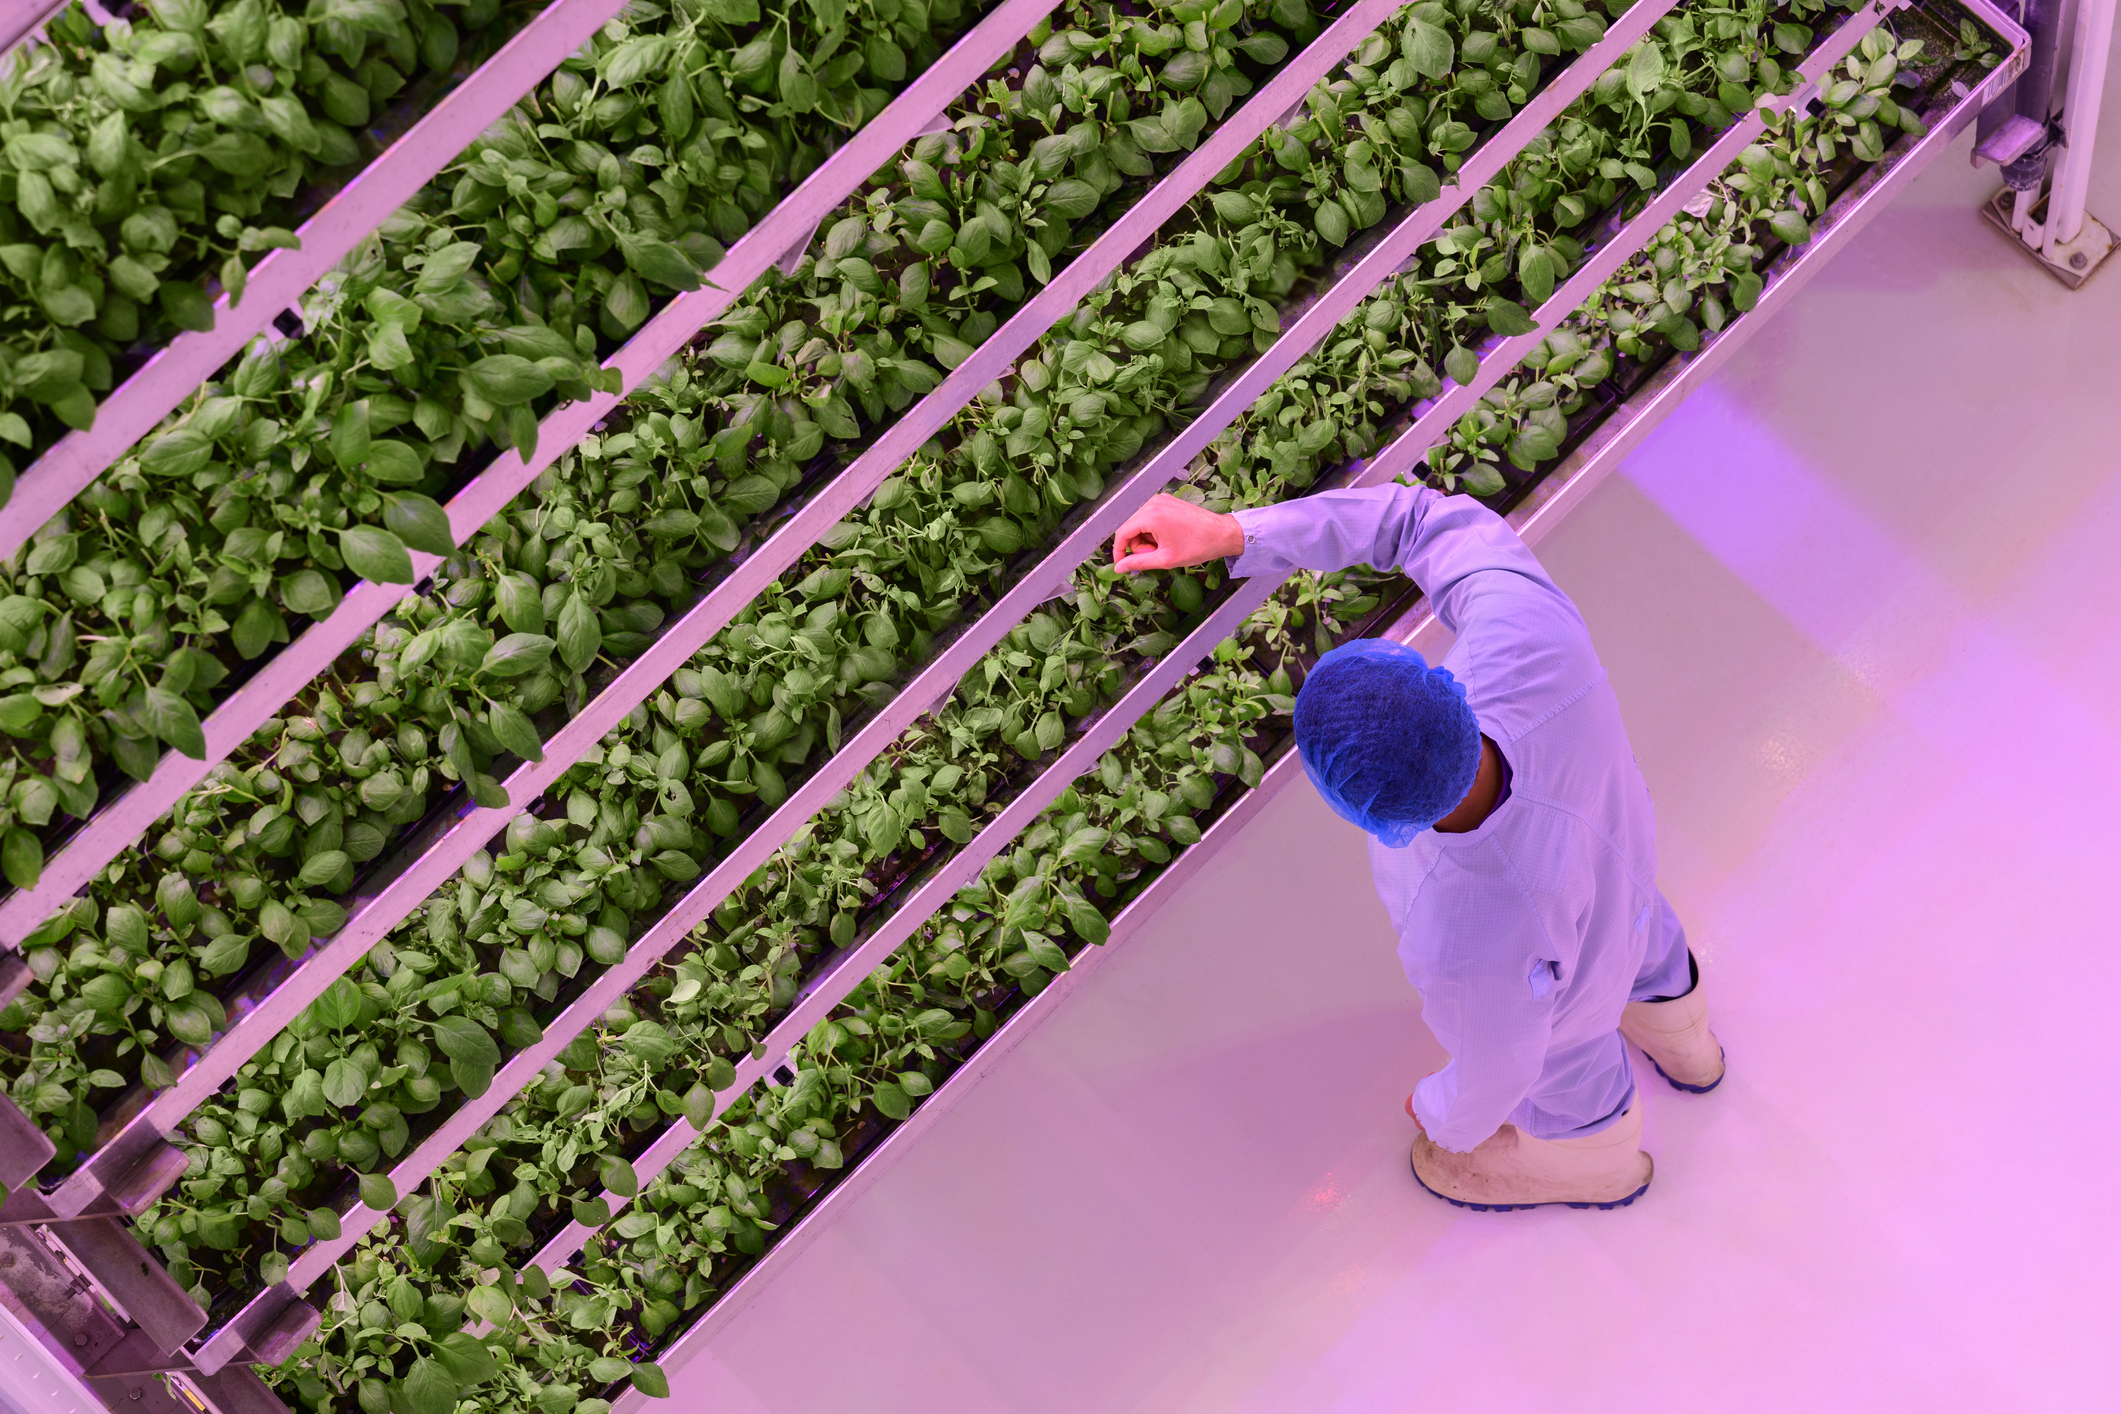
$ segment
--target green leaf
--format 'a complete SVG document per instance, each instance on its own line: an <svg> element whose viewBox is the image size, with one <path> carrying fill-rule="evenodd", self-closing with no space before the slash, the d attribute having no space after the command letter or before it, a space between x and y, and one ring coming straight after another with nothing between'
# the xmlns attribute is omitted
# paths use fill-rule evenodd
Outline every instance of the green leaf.
<svg viewBox="0 0 2121 1414"><path fill-rule="evenodd" d="M1049 939L1042 936L1032 935L1026 937L1025 946L1034 961L1047 970L1056 973L1067 970L1068 960L1065 953Z"/></svg>
<svg viewBox="0 0 2121 1414"><path fill-rule="evenodd" d="M410 584L414 582L413 567L403 542L393 532L374 526L355 526L341 532L339 548L347 567L363 578L375 583Z"/></svg>
<svg viewBox="0 0 2121 1414"><path fill-rule="evenodd" d="M463 1386L475 1386L497 1378L499 1367L491 1352L483 1342L466 1332L452 1331L435 1341L433 1347L435 1359L440 1362L451 1377Z"/></svg>
<svg viewBox="0 0 2121 1414"><path fill-rule="evenodd" d="M491 1325L500 1325L509 1319L514 1309L513 1301L499 1285L475 1286L466 1298L466 1307L473 1316Z"/></svg>
<svg viewBox="0 0 2121 1414"><path fill-rule="evenodd" d="M182 754L196 760L205 760L206 744L196 711L179 695L161 686L145 689L142 717L149 730Z"/></svg>
<svg viewBox="0 0 2121 1414"><path fill-rule="evenodd" d="M1043 204L1046 211L1067 220L1074 220L1086 215L1097 207L1099 200L1097 189L1086 182L1075 178L1069 178L1053 183L1047 190Z"/></svg>
<svg viewBox="0 0 2121 1414"><path fill-rule="evenodd" d="M34 888L40 879L44 856L40 839L29 830L17 826L9 828L0 842L0 871L12 885L24 889Z"/></svg>
<svg viewBox="0 0 2121 1414"><path fill-rule="evenodd" d="M607 1190L628 1198L636 1197L639 1192L639 1180L631 1164L618 1154L604 1156L599 1168L599 1178Z"/></svg>
<svg viewBox="0 0 2121 1414"><path fill-rule="evenodd" d="M433 1024L437 1044L444 1054L454 1060L464 1060L490 1068L497 1067L501 1059L499 1049L490 1033L476 1022L461 1016L443 1016Z"/></svg>
<svg viewBox="0 0 2121 1414"><path fill-rule="evenodd" d="M1507 337L1525 335L1533 332L1539 327L1522 306L1514 302L1495 296L1488 300L1486 308L1487 323L1494 332Z"/></svg>
<svg viewBox="0 0 2121 1414"><path fill-rule="evenodd" d="M539 583L523 571L511 571L503 574L494 581L494 592L503 620L511 631L530 633L543 633L547 627Z"/></svg>
<svg viewBox="0 0 2121 1414"><path fill-rule="evenodd" d="M628 232L618 235L618 243L625 262L645 280L679 291L689 291L699 288L701 276L700 268L683 251L669 242L648 235Z"/></svg>
<svg viewBox="0 0 2121 1414"><path fill-rule="evenodd" d="M356 1024L362 1015L361 993L351 980L342 976L334 980L313 1005L317 1020L331 1030L343 1030Z"/></svg>
<svg viewBox="0 0 2121 1414"><path fill-rule="evenodd" d="M494 406L504 408L526 403L552 389L554 382L551 374L537 364L518 355L505 354L487 355L461 374L467 389Z"/></svg>
<svg viewBox="0 0 2121 1414"><path fill-rule="evenodd" d="M453 1414L461 1394L460 1387L438 1360L430 1357L415 1359L401 1383L407 1414Z"/></svg>
<svg viewBox="0 0 2121 1414"><path fill-rule="evenodd" d="M1770 216L1769 225L1774 234L1788 244L1796 245L1806 243L1811 237L1810 226L1801 214L1793 210L1780 210Z"/></svg>
<svg viewBox="0 0 2121 1414"><path fill-rule="evenodd" d="M1521 285L1535 307L1543 303L1551 296L1556 278L1557 263L1550 249L1544 245L1532 244L1523 249L1518 256L1518 272Z"/></svg>
<svg viewBox="0 0 2121 1414"><path fill-rule="evenodd" d="M388 1175L380 1173L362 1174L357 1185L362 1204L372 1211L378 1213L387 1213L396 1206L399 1197L394 1184Z"/></svg>
<svg viewBox="0 0 2121 1414"><path fill-rule="evenodd" d="M557 645L554 639L543 634L525 633L512 633L499 640L485 654L479 670L503 679L519 677L534 671L545 664Z"/></svg>
<svg viewBox="0 0 2121 1414"><path fill-rule="evenodd" d="M904 1120L910 1113L911 1105L904 1091L896 1083L884 1082L876 1085L871 1093L871 1100L879 1112L893 1120Z"/></svg>
<svg viewBox="0 0 2121 1414"><path fill-rule="evenodd" d="M666 1028L653 1021L641 1020L630 1025L620 1038L622 1044L652 1067L659 1066L677 1050L679 1044Z"/></svg>
<svg viewBox="0 0 2121 1414"><path fill-rule="evenodd" d="M455 541L446 511L431 498L413 493L395 492L384 494L384 525L408 548L446 557L455 551Z"/></svg>
<svg viewBox="0 0 2121 1414"><path fill-rule="evenodd" d="M1086 826L1069 835L1062 846L1060 858L1063 864L1080 866L1098 858L1110 837L1110 831L1094 826Z"/></svg>
<svg viewBox="0 0 2121 1414"><path fill-rule="evenodd" d="M571 591L559 611L557 648L562 661L572 672L582 672L594 660L601 645L601 630L594 611L578 591Z"/></svg>
<svg viewBox="0 0 2121 1414"><path fill-rule="evenodd" d="M490 1088L493 1078L495 1067L466 1058L452 1058L450 1062L451 1077L468 1098L478 1099Z"/></svg>
<svg viewBox="0 0 2121 1414"><path fill-rule="evenodd" d="M1438 26L1418 18L1413 20L1403 40L1403 53L1419 74L1433 80L1439 80L1449 75L1455 59L1454 44L1449 34Z"/></svg>
<svg viewBox="0 0 2121 1414"><path fill-rule="evenodd" d="M1067 900L1066 909L1069 922L1074 932L1086 942L1095 945L1102 945L1107 941L1110 931L1109 922L1102 912L1086 900L1079 897Z"/></svg>
<svg viewBox="0 0 2121 1414"><path fill-rule="evenodd" d="M350 857L342 850L325 850L305 860L298 875L300 882L306 887L319 887L325 885L350 863Z"/></svg>
<svg viewBox="0 0 2121 1414"><path fill-rule="evenodd" d="M1336 247L1343 245L1347 239L1351 228L1346 212L1335 198L1329 197L1322 201L1314 214L1314 225L1321 239Z"/></svg>
<svg viewBox="0 0 2121 1414"><path fill-rule="evenodd" d="M630 1377L634 1389L651 1398L668 1398L670 1393L667 1379L659 1364L645 1362L633 1365Z"/></svg>
<svg viewBox="0 0 2121 1414"><path fill-rule="evenodd" d="M572 1200L571 1211L574 1221L588 1228L600 1228L611 1223L611 1212L607 1202L601 1198L586 1200Z"/></svg>
<svg viewBox="0 0 2121 1414"><path fill-rule="evenodd" d="M1644 101L1662 85L1667 71L1666 56L1655 40L1646 38L1639 43L1630 61L1626 73L1627 88L1638 103Z"/></svg>
<svg viewBox="0 0 2121 1414"><path fill-rule="evenodd" d="M348 1058L342 1057L332 1061L325 1071L324 1082L324 1095L333 1105L343 1108L358 1104L366 1094L369 1086L369 1075Z"/></svg>
<svg viewBox="0 0 2121 1414"><path fill-rule="evenodd" d="M504 749L529 762L541 762L544 758L542 741L535 726L526 714L512 705L489 702L487 726Z"/></svg>

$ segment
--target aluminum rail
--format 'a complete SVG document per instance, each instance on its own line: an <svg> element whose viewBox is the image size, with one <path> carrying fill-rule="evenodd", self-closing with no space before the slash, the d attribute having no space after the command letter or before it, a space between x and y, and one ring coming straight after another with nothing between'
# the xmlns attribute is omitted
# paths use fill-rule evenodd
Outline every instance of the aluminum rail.
<svg viewBox="0 0 2121 1414"><path fill-rule="evenodd" d="M1651 382L1608 415L1598 434L1553 469L1509 517L1529 543L1537 543L1670 411L1776 311L2008 84L2023 56L2024 32L1982 0L1960 0L2014 45L2012 61L1998 66L1973 93L1960 93L1909 151L1879 164L1816 223L1814 240L1788 253L1758 302L1691 355L1674 354ZM862 942L848 949L815 979L762 1045L763 1062L746 1060L727 1096L735 1097L764 1075L862 980L950 899L1139 719L1286 581L1286 575L1248 579L998 817ZM633 1165L644 1190L700 1135L688 1121L678 1120ZM592 1232L577 1222L550 1241L532 1261L551 1274L566 1264ZM1422 610L1399 621L1391 636L1440 650L1447 631ZM1634 250L1658 228L1631 221ZM630 1200L608 1190L602 1197L614 1215ZM1359 467L1355 484L1375 484L1369 467ZM1276 764L1285 776L1294 769L1286 758ZM1240 800L1224 818L1247 808ZM690 1332L669 1353L685 1348ZM1694 184L1697 192L1714 170Z"/></svg>
<svg viewBox="0 0 2121 1414"><path fill-rule="evenodd" d="M4 61L21 42L38 31L64 10L74 0L48 0L47 4L35 0L17 0L8 6L4 17L0 17L0 63Z"/></svg>
<svg viewBox="0 0 2121 1414"><path fill-rule="evenodd" d="M551 1027L544 1042L510 1061L485 1101L460 1111L391 1174L401 1193L411 1190L514 1093L620 996L902 733L947 695L961 677L1074 572L1131 513L1320 340L1414 248L1427 239L1530 138L1542 130L1672 6L1673 0L1646 0L1555 80L1464 167L1456 194L1419 208L1310 307L1276 344L1149 464L1109 492L1067 537L863 726L668 913L633 945L625 961L604 973ZM581 747L594 743L696 649L689 641L682 656L666 653L667 665L633 664L648 684L610 706L603 721L580 726ZM495 810L483 826L459 823L466 847L417 895L423 899L504 823L511 811ZM538 774L540 790L581 754L562 751L557 744L597 709L595 703L555 737L544 764L517 774ZM287 1280L299 1289L336 1258L329 1244L315 1244L298 1257ZM1229 153L1204 147L1165 182L1178 183L1196 158L1208 174L1221 170L1265 128L1263 122ZM1139 246L1140 235L1116 227L1069 269L1078 272L1108 239L1122 258ZM1254 99L1263 115L1286 112L1288 95L1270 83ZM342 1220L342 1233L363 1231L371 1216L359 1209ZM1108 272L1092 269L1077 274L1086 291ZM976 370L965 386L974 390L992 379ZM680 630L673 629L650 652L662 652ZM1350 50L1368 29L1348 37L1338 52ZM1298 74L1305 93L1316 77Z"/></svg>
<svg viewBox="0 0 2121 1414"><path fill-rule="evenodd" d="M526 91L592 38L597 30L621 11L625 0L555 0L330 199L297 232L298 248L270 251L250 272L240 307L224 292L216 299L211 330L179 333L99 404L91 428L69 432L26 468L0 514L0 559L11 554L231 358L523 97Z"/></svg>
<svg viewBox="0 0 2121 1414"><path fill-rule="evenodd" d="M146 1108L106 1150L116 1150L108 1166L93 1160L58 1191L55 1206L85 1200L144 1145L160 1138L394 927L667 679L919 447L1087 294L1365 36L1400 6L1401 0L1362 0L1275 77L956 370L681 618L546 743L545 759L519 767L505 782L508 806L471 808L379 892L361 902L347 924ZM514 1091L500 1090L495 1107Z"/></svg>
<svg viewBox="0 0 2121 1414"><path fill-rule="evenodd" d="M1402 0L1358 0L1024 307L650 647L547 743L544 762L523 765L504 783L510 805L469 810L378 894L362 903L352 919L290 979L235 1024L206 1056L126 1127L138 1134L112 1156L109 1172L122 1171L379 940L697 651L964 406L1148 239L1400 5ZM391 1174L402 1192L414 1187L694 926L690 921L673 930L661 924L634 944L625 960L605 972L557 1019L543 1041L510 1059L485 1097L459 1110ZM342 1220L342 1238L314 1243L297 1257L285 1282L258 1296L202 1349L202 1368L231 1357L248 1331L285 1306L353 1244L377 1215L357 1203ZM725 896L757 863L731 874L734 861L780 847L747 840L713 875ZM798 826L832 792L810 790L815 778L774 813ZM92 1162L53 1201L86 1201L104 1179ZM878 733L876 750L892 738Z"/></svg>
<svg viewBox="0 0 2121 1414"><path fill-rule="evenodd" d="M819 223L1050 12L1059 0L1005 0L733 245L712 273L718 281L673 299L603 366L621 373L622 391L563 406L544 417L531 459L507 449L447 504L452 538L461 545L514 500L546 466L564 453L794 246L805 244ZM326 619L307 628L205 719L203 761L166 751L148 781L133 786L88 821L46 865L37 886L0 900L0 946L18 948L51 914L156 822L311 680L326 669L416 587L360 581ZM429 578L443 557L412 551L414 582Z"/></svg>

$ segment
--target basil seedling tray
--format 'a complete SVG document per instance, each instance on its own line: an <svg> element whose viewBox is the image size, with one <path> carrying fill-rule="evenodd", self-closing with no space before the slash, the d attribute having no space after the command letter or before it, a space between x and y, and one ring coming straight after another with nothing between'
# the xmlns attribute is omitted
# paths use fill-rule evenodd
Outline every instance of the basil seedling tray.
<svg viewBox="0 0 2121 1414"><path fill-rule="evenodd" d="M623 7L623 0L558 0L515 34L335 193L295 233L297 246L269 251L250 269L237 302L224 290L213 303L211 329L180 333L152 354L97 405L91 426L64 434L24 470L0 511L0 559L14 554L34 533L262 331L517 100L527 82L546 75ZM414 84L412 103L433 97L426 82ZM67 8L61 3L29 28Z"/></svg>
<svg viewBox="0 0 2121 1414"><path fill-rule="evenodd" d="M544 467L572 447L792 247L802 248L820 221L1044 16L1057 0L1006 0L732 246L702 288L673 299L603 365L622 389L565 405L543 418L532 458L507 449L447 503L450 536L461 545L518 497ZM0 944L15 947L206 777L223 760L432 573L444 557L415 551L411 558L415 583L393 584L361 580L326 618L305 630L214 710L203 723L204 757L165 752L152 776L107 803L46 864L37 884L0 900Z"/></svg>

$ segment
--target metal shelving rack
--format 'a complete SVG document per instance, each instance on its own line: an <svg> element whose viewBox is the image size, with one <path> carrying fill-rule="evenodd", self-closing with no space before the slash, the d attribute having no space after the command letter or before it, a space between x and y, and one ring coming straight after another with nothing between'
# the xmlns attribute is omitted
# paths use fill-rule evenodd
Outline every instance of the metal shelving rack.
<svg viewBox="0 0 2121 1414"><path fill-rule="evenodd" d="M346 927L255 1003L180 1076L49 1194L27 1185L54 1152L45 1137L0 1097L0 1242L34 1257L49 1335L69 1310L99 1312L109 1327L79 1360L61 1351L61 1362L113 1406L159 1376L194 1406L268 1414L280 1406L248 1365L283 1360L316 1325L303 1296L378 1216L356 1201L338 1239L313 1243L235 1318L201 1340L206 1317L130 1233L124 1218L152 1203L184 1171L183 1155L165 1141L209 1095L990 384L1400 6L1398 0L1356 0L1161 182L673 626L548 743L544 762L521 767L505 782L509 804L464 811L373 894L359 901ZM389 1174L408 1194L1071 575L1135 508L1184 469L1676 3L1641 0L1468 157L1445 195L1358 245L1267 351L1222 383L1211 405L1156 452L1114 483L1062 540L953 640L548 1026L544 1040L511 1057L480 1099L463 1105ZM787 253L802 250L822 219L1029 32L1057 0L1005 0L727 253L713 285L675 299L610 360L626 390L555 410L541 423L536 455L505 453L448 504L460 544ZM1255 578L1232 592L885 920L820 968L716 1101L719 1110L757 1082L1282 584ZM1705 340L1698 353L1674 356L1554 469L1512 516L1536 540L2002 90L2024 64L2025 34L1986 0L1960 0L2012 46L2010 58L1930 120L1930 133L1872 169L1817 224L1810 244L1784 253L1755 308ZM558 0L304 228L305 252L276 252L251 277L252 311L269 318L619 9L611 0ZM1106 949L1090 951L1014 1017L671 1349L673 1367L699 1348L842 1205L1055 1006L1296 773L1287 753L1118 918ZM1379 484L1409 471L1451 425L1759 135L1761 119L1750 112L1591 252L1534 315L1538 328L1483 348L1479 373L1467 386L1447 385L1384 450L1347 470L1341 484ZM113 409L167 400L105 452L68 438L29 471L0 517L0 541L15 546L256 332L184 336L106 402L97 433ZM153 777L101 811L46 868L43 882L0 903L0 943L15 946L204 777L209 763L167 756ZM220 760L412 590L363 583L210 716L208 762ZM1895 5L1874 0L1828 36L1800 69L1806 83L1775 105L1788 108L1813 96L1815 82ZM645 1187L701 1132L681 1117L634 1166ZM589 1230L561 1231L533 1260L556 1272L579 1250ZM1395 625L1392 636L1426 642L1439 626L1417 613ZM0 952L0 1000L26 976L20 959ZM283 261L288 293L263 296L268 267ZM132 388L165 363L156 391ZM19 1298L26 1288L12 1275L2 1285Z"/></svg>

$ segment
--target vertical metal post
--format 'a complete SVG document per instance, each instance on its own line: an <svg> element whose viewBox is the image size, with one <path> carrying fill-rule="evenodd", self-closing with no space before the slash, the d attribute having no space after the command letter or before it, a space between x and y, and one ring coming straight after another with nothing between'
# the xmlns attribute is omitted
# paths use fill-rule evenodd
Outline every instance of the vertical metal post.
<svg viewBox="0 0 2121 1414"><path fill-rule="evenodd" d="M2046 256L2051 261L2061 258L2060 247L2076 240L2084 226L2092 157L2114 24L2115 0L2079 0L2064 121L2065 143L2051 183L2046 224Z"/></svg>

